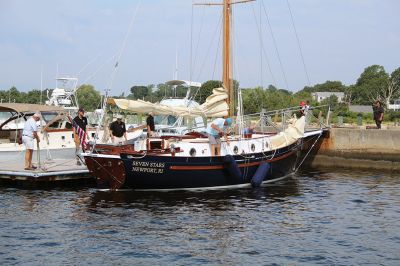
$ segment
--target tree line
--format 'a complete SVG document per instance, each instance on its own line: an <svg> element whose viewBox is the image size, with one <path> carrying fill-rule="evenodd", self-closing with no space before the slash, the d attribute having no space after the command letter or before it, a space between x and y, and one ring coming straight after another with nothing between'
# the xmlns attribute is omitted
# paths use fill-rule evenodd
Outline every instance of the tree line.
<svg viewBox="0 0 400 266"><path fill-rule="evenodd" d="M343 103L338 103L337 99L334 95L330 99L326 99L322 104L329 104L333 107L336 112L346 112L349 104L369 105L376 100L380 100L386 106L394 100L400 98L400 68L395 69L392 73L387 73L382 65L371 65L364 69L357 80L355 84L347 86L340 81L330 81L312 86L307 86L298 92L294 92L278 88L271 84L266 88L261 87L251 88L242 88L242 93L244 110L246 114L260 112L261 108L268 110L282 109L288 107L298 105L300 101L310 101L312 105L320 105L312 97L312 92L344 92L345 98ZM116 98L139 99L154 102L158 102L165 98L174 97L184 97L187 92L187 88L183 86L174 86L163 84L154 85L135 85L130 88L128 95L123 94L111 96ZM42 92L40 90L34 89L28 92L20 92L14 87L7 90L0 90L0 98L2 102L37 103L44 102L51 93L51 88ZM91 84L82 84L77 91L77 95L79 104L88 110L94 110L100 106L101 98L101 94ZM210 80L203 83L201 88L191 88L191 97L201 104L211 94L213 89L221 86L221 81L215 80ZM234 86L237 90L239 83L234 80Z"/></svg>

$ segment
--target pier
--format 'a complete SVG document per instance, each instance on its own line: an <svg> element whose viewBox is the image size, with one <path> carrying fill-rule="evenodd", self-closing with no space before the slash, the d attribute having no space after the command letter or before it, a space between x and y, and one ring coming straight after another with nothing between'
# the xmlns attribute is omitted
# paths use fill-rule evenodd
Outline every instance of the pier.
<svg viewBox="0 0 400 266"><path fill-rule="evenodd" d="M77 165L75 159L55 159L44 161L41 165L37 165L37 169L33 170L24 170L23 162L10 162L5 166L3 165L0 171L0 183L15 185L19 185L31 187L46 185L50 185L53 186L60 183L66 184L67 183L84 184L93 182L85 165Z"/></svg>
<svg viewBox="0 0 400 266"><path fill-rule="evenodd" d="M363 127L331 128L328 134L323 138L321 143L307 161L308 165L314 167L338 167L364 169L378 169L388 171L400 171L400 147L399 143L400 137L400 127L385 127L381 130L375 129L367 129L365 126Z"/></svg>

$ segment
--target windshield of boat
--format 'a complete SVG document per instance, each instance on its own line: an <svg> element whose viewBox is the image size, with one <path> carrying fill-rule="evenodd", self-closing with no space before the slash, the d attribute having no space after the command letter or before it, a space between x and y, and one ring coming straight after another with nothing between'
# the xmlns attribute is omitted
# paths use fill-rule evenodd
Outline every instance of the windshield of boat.
<svg viewBox="0 0 400 266"><path fill-rule="evenodd" d="M156 125L164 125L173 126L177 120L177 117L172 115L157 115L154 117L154 121Z"/></svg>
<svg viewBox="0 0 400 266"><path fill-rule="evenodd" d="M47 123L56 117L59 114L56 112L41 112L42 118L46 123Z"/></svg>

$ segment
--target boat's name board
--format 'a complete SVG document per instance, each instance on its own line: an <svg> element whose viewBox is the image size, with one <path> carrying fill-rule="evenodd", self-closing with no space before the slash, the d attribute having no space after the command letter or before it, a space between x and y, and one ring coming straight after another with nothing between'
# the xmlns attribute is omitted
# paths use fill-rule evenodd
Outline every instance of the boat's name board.
<svg viewBox="0 0 400 266"><path fill-rule="evenodd" d="M136 172L149 173L158 174L162 174L164 170L165 164L166 163L158 162L147 162L137 161L133 161L132 164L132 171Z"/></svg>

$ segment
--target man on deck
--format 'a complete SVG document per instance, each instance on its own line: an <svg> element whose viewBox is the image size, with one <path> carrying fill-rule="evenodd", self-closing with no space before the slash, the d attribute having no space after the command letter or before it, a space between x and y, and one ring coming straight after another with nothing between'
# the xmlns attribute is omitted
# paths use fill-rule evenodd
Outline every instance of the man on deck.
<svg viewBox="0 0 400 266"><path fill-rule="evenodd" d="M126 125L125 124L122 120L122 115L119 114L116 116L117 120L111 123L110 126L110 133L113 145L114 144L121 144L125 141L127 141Z"/></svg>
<svg viewBox="0 0 400 266"><path fill-rule="evenodd" d="M218 118L213 121L206 129L211 147L211 156L220 155L221 144L221 140L220 137L224 135L227 143L229 146L229 141L227 135L232 124L232 119L228 117L229 118L223 119L225 118Z"/></svg>

